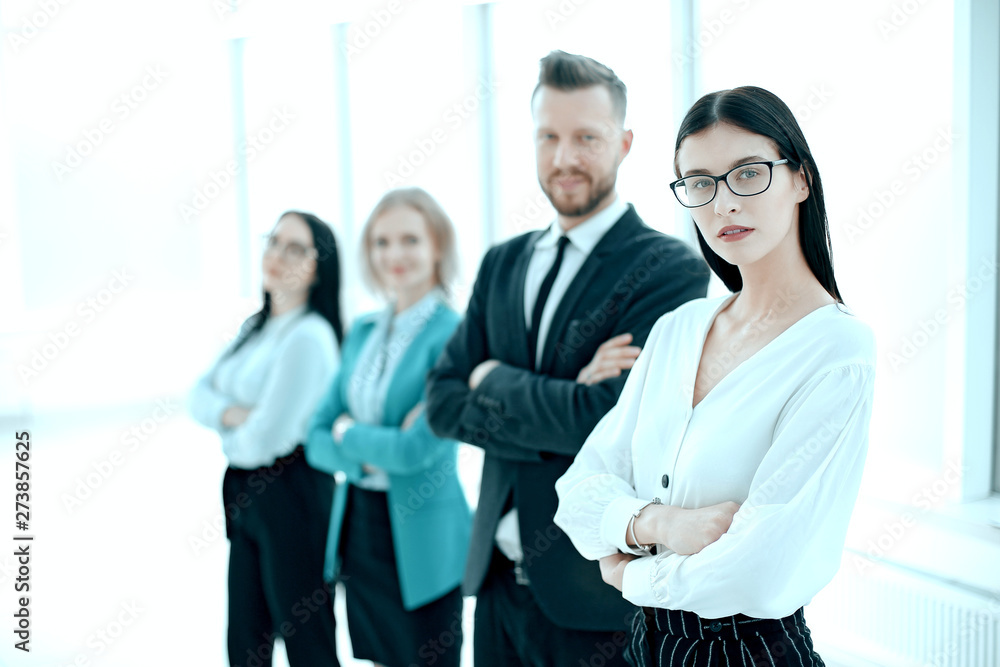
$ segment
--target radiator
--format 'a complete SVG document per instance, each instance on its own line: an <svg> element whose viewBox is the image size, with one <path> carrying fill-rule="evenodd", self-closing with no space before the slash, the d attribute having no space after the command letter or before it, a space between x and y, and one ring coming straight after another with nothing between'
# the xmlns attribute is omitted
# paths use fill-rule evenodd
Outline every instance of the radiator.
<svg viewBox="0 0 1000 667"><path fill-rule="evenodd" d="M1000 667L1000 596L927 577L918 573L869 560L866 556L847 552L837 578L807 607L806 617L819 649L826 646L834 650L837 659L829 662L846 667L876 665L880 667Z"/></svg>

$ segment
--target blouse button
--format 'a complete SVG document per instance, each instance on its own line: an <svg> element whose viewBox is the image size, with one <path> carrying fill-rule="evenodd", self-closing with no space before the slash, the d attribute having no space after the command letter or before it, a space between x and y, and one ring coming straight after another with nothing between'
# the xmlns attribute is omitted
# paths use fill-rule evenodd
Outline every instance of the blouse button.
<svg viewBox="0 0 1000 667"><path fill-rule="evenodd" d="M668 474L664 474L661 479L661 484L663 488L668 488L669 484L669 476Z"/></svg>
<svg viewBox="0 0 1000 667"><path fill-rule="evenodd" d="M710 624L709 629L714 632L719 632L722 628L722 623L718 621L715 621Z"/></svg>

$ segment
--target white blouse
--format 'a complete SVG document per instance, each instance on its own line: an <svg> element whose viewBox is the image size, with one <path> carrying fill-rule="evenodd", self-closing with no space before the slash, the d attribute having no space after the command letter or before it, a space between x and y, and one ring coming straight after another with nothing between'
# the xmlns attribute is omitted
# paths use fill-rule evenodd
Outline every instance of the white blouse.
<svg viewBox="0 0 1000 667"><path fill-rule="evenodd" d="M809 602L838 570L849 519L858 493L867 446L874 380L875 344L871 329L837 304L826 305L806 315L726 375L693 409L693 391L704 343L716 315L735 296L690 301L656 322L615 406L596 426L570 468L555 486L561 502L554 518L584 557L595 560L621 551L643 556L624 567L623 596L636 605L693 611L706 619L741 613L760 618L783 618ZM657 555L648 555L626 545L626 530L631 514L656 496L666 504L694 510L729 500L742 504L727 533L695 555L679 555L658 544Z"/></svg>
<svg viewBox="0 0 1000 667"><path fill-rule="evenodd" d="M219 432L224 453L232 467L252 469L272 464L279 458L289 454L305 439L308 422L319 401L331 382L339 363L339 353L333 328L325 318L303 305L280 315L270 318L259 331L233 354L223 355L197 383L189 398L189 409L196 421ZM234 405L250 408L250 413L245 422L234 428L224 427L220 419L225 410Z"/></svg>
<svg viewBox="0 0 1000 667"><path fill-rule="evenodd" d="M391 303L382 311L366 318L369 322L374 319L374 326L365 341L348 383L347 404L349 414L356 423L383 426L384 408L395 372L411 343L424 328L446 298L443 289L435 287L419 300L399 313L395 313L395 303ZM387 471L367 463L364 476L354 484L367 490L389 491L391 484Z"/></svg>

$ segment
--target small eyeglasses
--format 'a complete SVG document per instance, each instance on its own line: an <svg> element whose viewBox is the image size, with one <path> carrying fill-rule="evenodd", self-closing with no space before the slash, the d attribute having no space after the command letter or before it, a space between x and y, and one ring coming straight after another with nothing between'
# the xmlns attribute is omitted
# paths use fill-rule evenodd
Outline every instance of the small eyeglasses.
<svg viewBox="0 0 1000 667"><path fill-rule="evenodd" d="M276 253L286 261L301 261L307 258L315 260L318 256L318 252L316 248L308 247L296 242L290 242L286 244L281 244L274 235L269 233L262 236L264 243L264 254Z"/></svg>
<svg viewBox="0 0 1000 667"><path fill-rule="evenodd" d="M757 195L766 191L771 183L773 166L789 163L788 158L779 160L754 162L742 164L719 176L701 174L689 176L672 182L669 186L680 204L687 208L694 208L706 205L713 201L717 194L719 181L725 180L731 192L735 195L745 197Z"/></svg>

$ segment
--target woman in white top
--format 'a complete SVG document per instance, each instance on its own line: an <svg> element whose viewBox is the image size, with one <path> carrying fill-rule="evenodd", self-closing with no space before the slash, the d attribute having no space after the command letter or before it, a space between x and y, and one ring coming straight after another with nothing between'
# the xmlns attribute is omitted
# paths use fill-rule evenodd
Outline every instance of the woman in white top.
<svg viewBox="0 0 1000 667"><path fill-rule="evenodd" d="M337 369L342 331L339 300L340 286L339 261L334 235L328 226L313 214L291 211L283 214L267 238L263 260L263 307L247 320L235 342L198 382L189 400L194 419L219 432L229 465L222 486L229 546L228 641L229 665L271 665L274 636L282 636L291 667L337 666L332 593L321 577L333 489L333 477L309 467L302 452L308 420Z"/></svg>
<svg viewBox="0 0 1000 667"><path fill-rule="evenodd" d="M653 328L616 405L595 428L569 470L557 483L560 504L555 520L584 556L599 561L604 579L640 608L633 625L626 656L636 665L819 665L801 610L838 570L847 526L859 488L867 445L873 386L875 348L871 330L845 309L833 275L828 227L819 172L800 129L786 104L761 88L743 87L705 95L688 112L678 133L674 166L679 179L670 185L680 203L691 210L706 260L734 295L693 301L662 317Z"/></svg>

